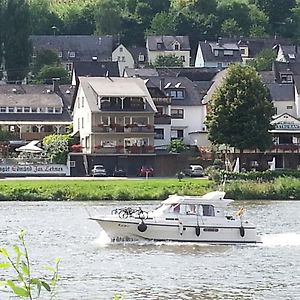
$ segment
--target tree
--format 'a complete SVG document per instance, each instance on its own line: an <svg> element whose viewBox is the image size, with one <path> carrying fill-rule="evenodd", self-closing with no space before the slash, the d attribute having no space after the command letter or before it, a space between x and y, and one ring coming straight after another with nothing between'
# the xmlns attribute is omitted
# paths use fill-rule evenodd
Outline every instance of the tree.
<svg viewBox="0 0 300 300"><path fill-rule="evenodd" d="M58 65L60 62L59 58L55 52L49 49L42 49L37 52L36 57L34 61L33 73L36 74L41 70L43 66L48 65Z"/></svg>
<svg viewBox="0 0 300 300"><path fill-rule="evenodd" d="M8 81L18 81L23 80L29 71L29 63L30 59L31 49L29 41L30 27L30 23L29 8L26 0L9 0L6 5L4 13L5 22L4 31L4 48L5 68L7 72Z"/></svg>
<svg viewBox="0 0 300 300"><path fill-rule="evenodd" d="M264 71L271 71L272 69L273 62L275 61L276 57L276 53L274 50L270 49L264 49L252 60L248 61L248 65L249 65L255 68L257 72Z"/></svg>
<svg viewBox="0 0 300 300"><path fill-rule="evenodd" d="M175 55L173 54L169 55L159 55L156 59L154 63L155 66L158 67L173 67L177 66L182 67L183 65L183 63L181 59Z"/></svg>
<svg viewBox="0 0 300 300"><path fill-rule="evenodd" d="M120 32L121 28L121 12L119 8L118 4L116 0L99 0L95 11L95 13L96 33L102 35L107 35L117 34Z"/></svg>
<svg viewBox="0 0 300 300"><path fill-rule="evenodd" d="M53 78L60 78L60 83L62 84L66 84L70 83L70 80L68 72L61 66L55 65L46 65L42 67L42 68L37 74L35 78L35 82L38 83L47 84L51 84L53 80Z"/></svg>
<svg viewBox="0 0 300 300"><path fill-rule="evenodd" d="M151 22L151 25L149 30L147 30L147 34L152 35L173 35L174 33L174 17L170 14L167 12L160 12L155 15Z"/></svg>
<svg viewBox="0 0 300 300"><path fill-rule="evenodd" d="M206 124L209 132L208 137L213 144L225 144L240 149L241 153L245 149L257 149L264 150L268 149L272 142L271 134L267 131L272 128L270 124L273 113L273 107L267 91L255 69L249 66L241 66L237 64L230 66L227 71L227 75L219 89L213 94L206 120Z"/></svg>
<svg viewBox="0 0 300 300"><path fill-rule="evenodd" d="M169 147L169 151L175 153L180 153L184 152L187 148L182 139L173 139L170 144Z"/></svg>
<svg viewBox="0 0 300 300"><path fill-rule="evenodd" d="M221 31L222 35L229 37L240 36L241 32L241 28L239 27L237 23L234 19L230 18L231 19L227 19L222 23L221 27Z"/></svg>
<svg viewBox="0 0 300 300"><path fill-rule="evenodd" d="M49 158L51 162L65 164L67 160L67 156L69 151L69 144L71 139L70 135L53 134L45 137L44 136L43 142L43 146L46 152L47 157Z"/></svg>

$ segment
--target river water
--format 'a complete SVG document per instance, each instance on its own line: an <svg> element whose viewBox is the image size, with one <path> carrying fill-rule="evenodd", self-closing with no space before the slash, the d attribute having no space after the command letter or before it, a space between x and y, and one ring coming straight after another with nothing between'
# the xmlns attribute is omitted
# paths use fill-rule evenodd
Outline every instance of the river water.
<svg viewBox="0 0 300 300"><path fill-rule="evenodd" d="M93 215L107 213L116 207L128 206L128 203L76 202L0 202L0 247L5 247L11 250L12 245L18 243L17 235L20 229L26 230L26 240L33 265L33 272L45 274L44 265L52 265L56 257L61 257L60 273L61 279L59 283L57 299L66 300L76 299L91 300L112 300L115 294L122 295L126 300L141 299L161 300L174 299L203 299L207 300L218 299L237 299L242 300L251 299L300 299L300 202L292 201L270 202L252 201L254 202L236 202L228 209L234 213L242 204L246 209L245 218L256 224L263 241L260 246L236 245L200 245L196 244L139 242L125 243L109 243L97 223L88 219L88 212ZM2 289L0 291L0 300L11 299L8 292ZM147 209L156 207L157 202L141 203L142 207ZM0 268L0 280L7 276ZM137 207L140 203L136 202L129 204Z"/></svg>

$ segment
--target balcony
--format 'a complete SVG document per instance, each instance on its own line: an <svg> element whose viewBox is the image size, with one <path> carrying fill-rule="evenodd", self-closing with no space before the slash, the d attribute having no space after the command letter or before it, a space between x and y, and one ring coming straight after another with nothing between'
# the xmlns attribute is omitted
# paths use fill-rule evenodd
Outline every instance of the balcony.
<svg viewBox="0 0 300 300"><path fill-rule="evenodd" d="M276 145L273 145L271 151L271 152L282 153L299 153L300 151L300 144L280 144Z"/></svg>
<svg viewBox="0 0 300 300"><path fill-rule="evenodd" d="M171 116L170 116L166 114L156 114L154 117L154 124L166 125L170 125L171 123Z"/></svg>
<svg viewBox="0 0 300 300"><path fill-rule="evenodd" d="M95 133L111 133L109 134L116 133L131 133L129 132L136 133L153 133L154 135L154 126L149 124L145 125L133 124L128 124L124 126L117 124L105 125L102 124L92 127L92 132Z"/></svg>
<svg viewBox="0 0 300 300"><path fill-rule="evenodd" d="M168 98L153 98L153 100L155 104L155 105L160 106L166 106L171 105L171 99L172 101L171 97L166 97Z"/></svg>
<svg viewBox="0 0 300 300"><path fill-rule="evenodd" d="M118 146L112 147L107 147L95 146L93 149L93 153L100 154L152 154L156 151L154 151L154 147L149 145L141 146L130 146L126 147L119 145Z"/></svg>

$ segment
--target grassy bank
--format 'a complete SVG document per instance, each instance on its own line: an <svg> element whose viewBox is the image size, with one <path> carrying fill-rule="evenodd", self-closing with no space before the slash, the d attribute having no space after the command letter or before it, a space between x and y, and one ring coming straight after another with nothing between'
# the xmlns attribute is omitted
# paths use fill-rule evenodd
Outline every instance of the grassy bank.
<svg viewBox="0 0 300 300"><path fill-rule="evenodd" d="M27 180L18 180L0 181L0 201L11 200L31 201L32 200L131 200L164 199L170 194L200 195L210 190L211 183L207 180L195 180L185 179L180 182L176 179L127 180L62 180L37 180L33 181Z"/></svg>
<svg viewBox="0 0 300 300"><path fill-rule="evenodd" d="M49 200L59 201L94 200L161 200L166 198L169 194L192 195L201 195L207 192L217 189L213 182L205 179L188 179L186 178L181 181L174 179L125 180L37 180L33 181L27 180L14 180L0 181L0 201L18 200L22 201ZM251 200L256 199L277 200L300 199L300 180L293 178L278 178L271 182L265 182L261 183L254 181L233 181L226 183L226 187L227 197L239 200Z"/></svg>

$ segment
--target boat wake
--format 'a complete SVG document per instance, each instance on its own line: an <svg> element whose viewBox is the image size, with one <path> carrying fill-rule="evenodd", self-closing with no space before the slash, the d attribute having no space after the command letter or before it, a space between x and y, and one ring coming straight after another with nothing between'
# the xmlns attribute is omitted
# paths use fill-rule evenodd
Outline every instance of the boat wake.
<svg viewBox="0 0 300 300"><path fill-rule="evenodd" d="M271 247L275 247L282 246L282 247L289 246L300 246L300 234L298 233L288 232L288 233L268 234L262 236L262 246Z"/></svg>

